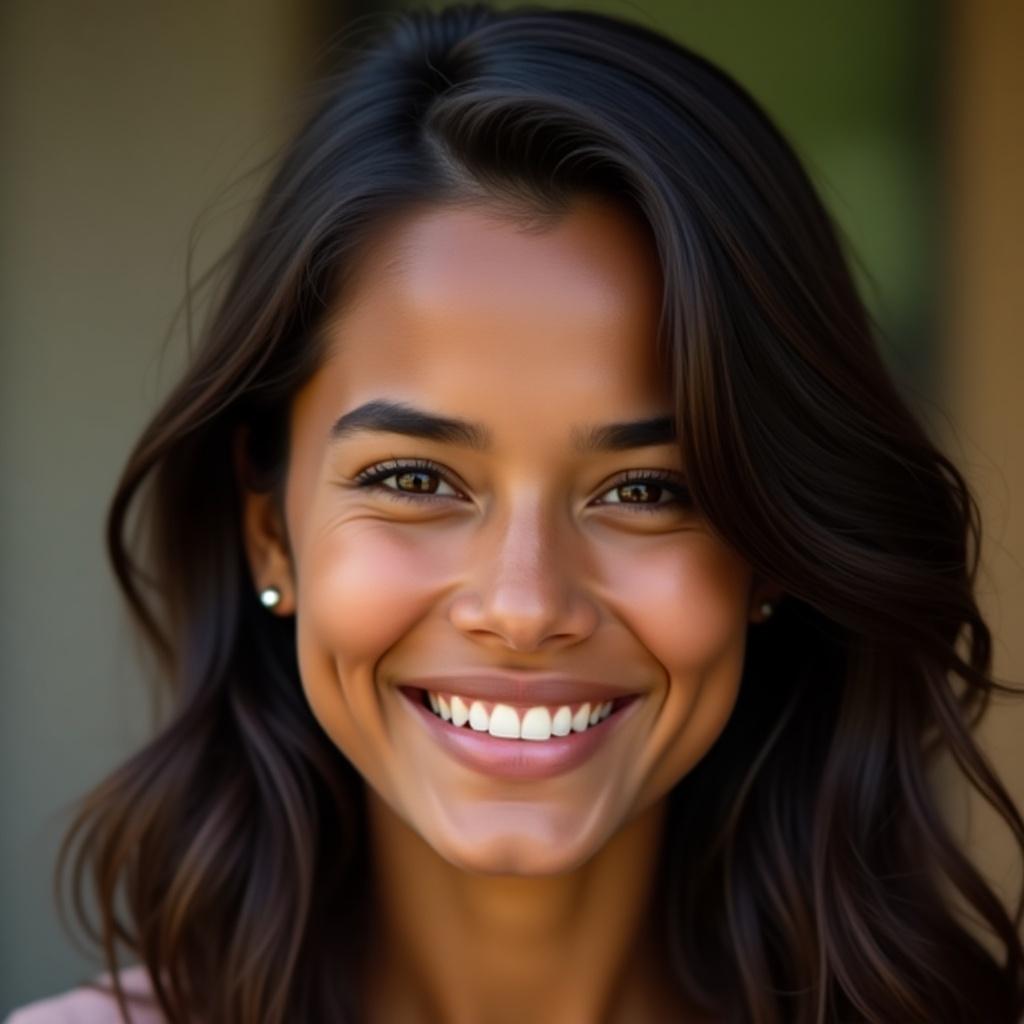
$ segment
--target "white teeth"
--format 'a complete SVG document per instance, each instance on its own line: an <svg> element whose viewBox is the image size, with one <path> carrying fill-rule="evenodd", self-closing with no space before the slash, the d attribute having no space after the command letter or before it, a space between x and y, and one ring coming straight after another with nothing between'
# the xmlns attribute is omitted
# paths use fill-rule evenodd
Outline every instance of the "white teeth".
<svg viewBox="0 0 1024 1024"><path fill-rule="evenodd" d="M431 708L438 716L458 727L467 725L475 731L486 732L495 737L541 741L568 735L572 732L582 732L608 717L612 710L613 702L585 703L573 714L569 705L560 706L553 714L548 707L536 706L523 710L522 715L511 705L495 704L489 714L482 701L470 701L457 695L446 696L428 691L427 696Z"/></svg>
<svg viewBox="0 0 1024 1024"><path fill-rule="evenodd" d="M552 720L551 729L552 734L559 736L566 736L572 729L572 717L570 708L567 706L563 706L558 709Z"/></svg>
<svg viewBox="0 0 1024 1024"><path fill-rule="evenodd" d="M589 702L583 704L577 711L572 719L572 727L573 731L580 732L584 731L589 725L590 710L591 706Z"/></svg>
<svg viewBox="0 0 1024 1024"><path fill-rule="evenodd" d="M533 707L528 710L523 717L521 725L521 738L529 740L548 740L552 733L552 721L550 713L546 707Z"/></svg>
<svg viewBox="0 0 1024 1024"><path fill-rule="evenodd" d="M469 709L464 701L457 695L453 695L450 703L452 724L456 726L462 726L469 720Z"/></svg>
<svg viewBox="0 0 1024 1024"><path fill-rule="evenodd" d="M478 701L474 701L470 707L469 722L470 727L475 730L485 732L489 731L489 716L483 705Z"/></svg>
<svg viewBox="0 0 1024 1024"><path fill-rule="evenodd" d="M515 710L508 705L496 704L491 711L488 732L494 737L520 739L520 725L519 718Z"/></svg>

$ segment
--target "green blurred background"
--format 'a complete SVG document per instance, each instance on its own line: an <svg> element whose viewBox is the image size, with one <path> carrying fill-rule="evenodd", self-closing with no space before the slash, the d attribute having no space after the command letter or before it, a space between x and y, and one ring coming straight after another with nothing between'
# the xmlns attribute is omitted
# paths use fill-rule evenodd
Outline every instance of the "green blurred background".
<svg viewBox="0 0 1024 1024"><path fill-rule="evenodd" d="M856 4L815 0L647 0L643 3L593 2L576 6L632 19L675 38L726 69L761 103L795 145L843 232L864 295L876 317L895 370L928 391L934 384L933 309L937 270L935 256L939 242L937 131L942 6L922 0L862 0ZM434 7L423 3L392 3L391 9ZM510 9L518 4L499 0L493 6Z"/></svg>

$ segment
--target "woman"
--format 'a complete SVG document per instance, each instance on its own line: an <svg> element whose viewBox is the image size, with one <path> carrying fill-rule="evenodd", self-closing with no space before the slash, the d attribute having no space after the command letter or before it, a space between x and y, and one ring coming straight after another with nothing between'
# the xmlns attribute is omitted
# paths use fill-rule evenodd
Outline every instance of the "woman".
<svg viewBox="0 0 1024 1024"><path fill-rule="evenodd" d="M233 254L226 286L193 362L134 448L110 509L109 547L120 584L173 682L174 711L158 735L88 796L63 845L58 873L74 848L75 897L92 888L113 995L77 989L60 1008L95 1008L98 1019L234 1022L887 1022L1015 1022L1024 1010L1023 898L1012 917L956 844L927 772L944 751L996 808L1024 850L1024 821L970 735L992 691L1017 692L990 678L990 635L972 594L980 533L975 504L958 470L932 445L888 376L828 217L792 151L756 104L719 69L645 28L594 13L462 6L399 17L336 82L291 147ZM56 1019L58 999L15 1015L19 1024ZM984 941L957 916L955 898L986 928ZM140 963L119 973L119 943ZM141 536L128 530L138 498Z"/></svg>

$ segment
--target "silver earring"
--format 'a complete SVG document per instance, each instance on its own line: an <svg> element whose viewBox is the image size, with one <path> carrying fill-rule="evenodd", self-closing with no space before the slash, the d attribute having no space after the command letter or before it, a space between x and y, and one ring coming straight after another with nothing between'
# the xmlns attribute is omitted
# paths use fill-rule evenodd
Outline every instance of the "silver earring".
<svg viewBox="0 0 1024 1024"><path fill-rule="evenodd" d="M261 591L259 596L262 604L268 608L273 608L278 604L281 598L281 593L279 589L273 586L268 586Z"/></svg>
<svg viewBox="0 0 1024 1024"><path fill-rule="evenodd" d="M760 606L761 614L766 618L770 617L774 610L774 605L769 601L764 601Z"/></svg>

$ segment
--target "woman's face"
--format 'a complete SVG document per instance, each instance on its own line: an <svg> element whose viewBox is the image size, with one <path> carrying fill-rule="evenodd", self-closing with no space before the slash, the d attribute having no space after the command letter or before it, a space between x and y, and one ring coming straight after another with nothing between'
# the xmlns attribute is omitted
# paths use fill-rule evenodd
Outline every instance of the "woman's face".
<svg viewBox="0 0 1024 1024"><path fill-rule="evenodd" d="M391 225L368 252L355 287L329 325L329 357L294 402L285 510L294 563L287 564L264 497L248 495L246 528L254 575L284 590L280 612L295 612L302 686L318 722L384 802L442 856L463 869L491 873L543 874L564 871L590 858L617 830L664 795L704 755L724 727L736 700L754 599L751 570L688 506L680 453L664 429L607 431L610 425L672 417L670 389L655 356L661 282L658 260L646 231L617 206L583 198L554 228L532 233L481 209L430 207ZM432 430L418 416L374 418L357 412L367 403L396 403L470 427ZM444 709L470 721L457 725L431 710L424 688L444 696ZM591 726L591 713L609 700L615 711ZM551 739L510 737L523 726L533 737L555 730ZM359 480L376 466L382 470L374 486ZM667 480L629 481L638 471Z"/></svg>

